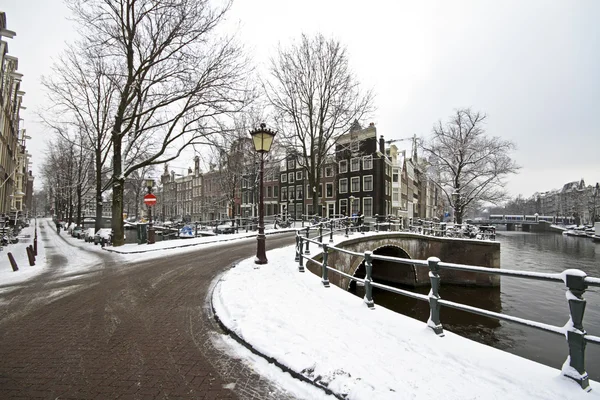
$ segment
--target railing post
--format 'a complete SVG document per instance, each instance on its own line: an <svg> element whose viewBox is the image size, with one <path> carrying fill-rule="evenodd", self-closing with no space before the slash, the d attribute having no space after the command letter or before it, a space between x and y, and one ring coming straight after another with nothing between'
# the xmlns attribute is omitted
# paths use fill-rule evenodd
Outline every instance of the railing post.
<svg viewBox="0 0 600 400"><path fill-rule="evenodd" d="M436 257L429 257L427 260L430 271L429 275L431 283L431 289L429 293L430 316L426 324L439 336L444 336L443 329L440 320L440 304L437 302L440 300L439 291L440 284L439 265L440 259Z"/></svg>
<svg viewBox="0 0 600 400"><path fill-rule="evenodd" d="M322 230L323 232L323 223L321 222L320 221L318 229L319 231L319 242L323 243L321 242L323 242L322 238L323 240Z"/></svg>
<svg viewBox="0 0 600 400"><path fill-rule="evenodd" d="M330 234L329 243L333 243L333 239L334 225L334 221L332 220L330 220Z"/></svg>
<svg viewBox="0 0 600 400"><path fill-rule="evenodd" d="M589 379L588 375L585 369L585 354L586 342L585 338L586 332L583 327L583 318L586 305L586 300L582 297L587 287L585 280L586 274L582 271L574 269L564 270L565 279L565 283L568 289L566 293L566 297L568 301L570 313L570 324L567 324L567 330L566 334L569 350L569 355L562 368L562 374L578 382L582 389L590 392Z"/></svg>
<svg viewBox="0 0 600 400"><path fill-rule="evenodd" d="M296 238L295 236L296 241L296 245L295 249L296 251L295 257L295 261L297 262L301 259L300 255L302 251L302 248L300 244L301 236L296 231Z"/></svg>
<svg viewBox="0 0 600 400"><path fill-rule="evenodd" d="M309 240L307 240L306 239L305 254L310 254L309 247ZM309 233L310 227L306 227L306 238L308 239L309 237Z"/></svg>
<svg viewBox="0 0 600 400"><path fill-rule="evenodd" d="M305 270L303 264L303 258L301 253L302 253L303 240L302 236L298 235L299 244L299 248L298 261L299 265L298 268L299 272L304 272Z"/></svg>
<svg viewBox="0 0 600 400"><path fill-rule="evenodd" d="M328 270L327 266L328 260L328 246L327 244L323 244L323 253L322 274L322 282L325 287L329 287L330 285L328 278Z"/></svg>
<svg viewBox="0 0 600 400"><path fill-rule="evenodd" d="M364 301L370 309L374 309L374 302L372 296L372 251L365 251L364 256L365 261L366 275L364 283L365 285L365 292Z"/></svg>
<svg viewBox="0 0 600 400"><path fill-rule="evenodd" d="M349 223L347 215L345 218L345 237L348 237L349 235Z"/></svg>
<svg viewBox="0 0 600 400"><path fill-rule="evenodd" d="M375 216L375 224L376 232L379 232L379 222L378 220L379 218L377 213Z"/></svg>

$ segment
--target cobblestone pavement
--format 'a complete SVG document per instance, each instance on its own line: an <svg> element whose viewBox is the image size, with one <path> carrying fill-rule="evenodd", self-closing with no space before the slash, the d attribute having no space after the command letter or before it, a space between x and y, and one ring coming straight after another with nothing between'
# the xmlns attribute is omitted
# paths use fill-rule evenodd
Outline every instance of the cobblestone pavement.
<svg viewBox="0 0 600 400"><path fill-rule="evenodd" d="M58 276L65 259L48 247L47 254L51 262L48 272L22 284L0 288L0 399L15 399L213 399L220 398L261 399L292 399L292 395L253 372L252 368L218 350L215 346L213 338L221 333L206 303L211 281L236 260L253 255L255 251L255 240L245 240L175 256L133 264L119 264L112 254L103 254L98 266L87 273L74 276ZM270 236L267 241L269 248L293 243L293 234L278 237ZM42 240L55 233L46 228L41 230Z"/></svg>

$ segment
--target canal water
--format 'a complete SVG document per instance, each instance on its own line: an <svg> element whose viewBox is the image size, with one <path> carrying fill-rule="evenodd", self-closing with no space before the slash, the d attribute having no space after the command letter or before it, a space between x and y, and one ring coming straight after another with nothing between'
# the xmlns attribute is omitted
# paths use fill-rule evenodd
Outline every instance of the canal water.
<svg viewBox="0 0 600 400"><path fill-rule="evenodd" d="M482 308L493 311L559 326L563 326L570 319L564 284L507 277L501 277L501 288L470 288L441 285L440 296L445 299ZM501 244L501 268L556 273L571 268L581 269L593 277L600 277L600 243L594 243L590 238L570 237L552 233L537 233L497 231L497 239ZM442 307L441 320L444 329L481 343L560 369L568 354L568 347L565 337L512 323ZM428 303L374 288L373 297L376 304L425 322L430 314ZM591 288L583 295L587 302L583 323L585 329L591 335L600 336L600 288ZM586 369L591 379L600 381L600 344L588 343L586 351ZM358 287L355 295L364 296L364 288ZM421 293L428 293L429 288L413 289Z"/></svg>

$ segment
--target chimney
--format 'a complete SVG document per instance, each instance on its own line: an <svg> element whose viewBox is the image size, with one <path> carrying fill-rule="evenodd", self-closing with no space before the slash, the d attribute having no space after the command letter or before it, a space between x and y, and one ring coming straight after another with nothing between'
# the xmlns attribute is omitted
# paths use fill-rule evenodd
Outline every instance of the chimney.
<svg viewBox="0 0 600 400"><path fill-rule="evenodd" d="M379 145L380 149L378 150L383 154L385 154L385 143L383 135L381 135L379 141Z"/></svg>
<svg viewBox="0 0 600 400"><path fill-rule="evenodd" d="M199 156L195 156L194 159L194 173L195 177L198 177L199 175Z"/></svg>

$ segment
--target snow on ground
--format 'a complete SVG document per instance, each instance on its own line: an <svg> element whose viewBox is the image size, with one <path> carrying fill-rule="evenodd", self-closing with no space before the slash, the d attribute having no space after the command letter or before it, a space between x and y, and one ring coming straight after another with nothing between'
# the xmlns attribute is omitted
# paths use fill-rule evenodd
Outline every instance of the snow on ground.
<svg viewBox="0 0 600 400"><path fill-rule="evenodd" d="M18 236L19 241L15 244L10 244L2 248L0 252L0 285L17 283L29 279L43 271L46 267L46 254L40 233L39 226L37 232L37 248L38 254L35 262L35 266L30 267L26 249L29 245L33 246L35 231L35 220L31 220L29 227L23 228ZM13 271L11 264L8 257L8 253L12 254L19 269L18 271ZM42 223L42 220L37 220L38 226Z"/></svg>
<svg viewBox="0 0 600 400"><path fill-rule="evenodd" d="M294 248L290 247L267 252L269 263L257 268L252 259L245 260L224 274L215 288L213 303L216 314L228 328L259 352L276 360L287 367L350 399L420 399L429 398L462 399L585 399L600 398L600 384L591 381L594 391L586 394L574 381L562 376L560 371L537 363L466 339L447 331L445 337L438 337L423 323L378 306L372 311L359 298L335 286L324 288L319 277L309 272L300 273L294 258Z"/></svg>
<svg viewBox="0 0 600 400"><path fill-rule="evenodd" d="M446 337L437 337L425 324L378 306L372 311L358 298L334 286L324 289L319 278L309 272L299 273L292 246L267 252L269 264L256 268L252 258L245 260L221 276L213 296L213 305L221 321L255 349L339 394L347 394L349 399L416 399L437 397L447 399L600 399L600 384L591 381L594 391L587 393L557 370L463 338L446 331ZM97 253L109 250L119 261L130 262L159 257L164 258L175 252L194 251L198 245L217 246L231 240L254 240L256 232L160 242L152 245L129 244L118 248L102 248L68 236L63 232L58 237L50 220L38 220L38 255L35 267L28 266L25 248L33 239L33 225L23 230L18 244L8 246L0 254L0 285L5 286L28 279L47 269L46 254L61 254L65 260L59 271L68 279L74 274L101 267ZM239 357L266 377L277 382L300 398L309 399L332 398L285 373L228 337L220 335L224 350ZM14 252L20 270L13 273L6 255L8 251ZM313 255L318 249L311 244Z"/></svg>

